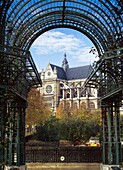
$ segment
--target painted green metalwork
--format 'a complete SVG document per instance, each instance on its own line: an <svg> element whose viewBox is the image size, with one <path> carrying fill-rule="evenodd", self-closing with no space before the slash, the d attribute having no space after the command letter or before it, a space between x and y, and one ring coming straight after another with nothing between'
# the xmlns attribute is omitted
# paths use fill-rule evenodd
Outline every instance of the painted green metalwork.
<svg viewBox="0 0 123 170"><path fill-rule="evenodd" d="M27 51L21 50L17 47L3 46L1 44L0 49L1 49L0 54L1 58L0 79L2 86L1 84L0 93L1 91L0 99L1 97L0 104L0 108L1 124L0 128L1 134L1 140L0 161L1 165L3 164L11 166L15 165L17 166L24 165L25 163L25 138L24 140L25 134L25 110L27 106L27 99L26 101L28 91L29 91L32 86L41 84L41 81L35 65L32 59L31 54Z"/></svg>
<svg viewBox="0 0 123 170"><path fill-rule="evenodd" d="M121 157L120 130L119 108L121 107L123 83L123 43L123 2L120 0L75 0L1 0L0 4L0 79L0 140L1 144L0 157L1 164L5 163L9 165L17 164L18 165L25 163L23 152L24 150L24 144L20 145L25 142L21 137L21 135L24 139L24 122L26 98L29 89L34 85L41 83L37 70L30 54L29 50L34 41L43 33L51 29L63 27L77 30L85 34L94 44L97 50L100 59L96 64L92 73L86 82L84 86L97 87L100 97L100 103L102 110L103 136L102 140L103 152L103 164L118 164L122 162ZM7 137L11 140L6 142L5 146L3 142L6 137ZM23 122L23 126L20 126L20 122ZM115 135L115 141L112 140ZM23 102L23 106L19 104Z"/></svg>
<svg viewBox="0 0 123 170"><path fill-rule="evenodd" d="M18 165L16 166L24 165L25 163L25 154L24 156L25 148L25 142L24 138L25 130L25 114L26 102L19 99L15 98L15 102L14 100L10 101L8 106L7 108L9 116L7 119L7 124L6 128L7 134L6 139L9 140L7 144L6 150L5 152L6 156L5 158L6 160L5 164L8 165Z"/></svg>
<svg viewBox="0 0 123 170"><path fill-rule="evenodd" d="M96 87L98 88L98 91L100 95L100 103L102 110L102 123L103 127L102 132L103 133L102 138L102 154L103 160L102 160L104 164L114 164L119 165L122 161L121 147L120 136L120 110L119 110L122 105L122 86L123 80L122 73L123 65L122 61L123 53L123 48L118 48L120 49L110 51L105 53L104 54L96 64L94 70L88 79L85 83L85 86Z"/></svg>
<svg viewBox="0 0 123 170"><path fill-rule="evenodd" d="M114 42L119 41L119 38L121 38L121 28L122 18L121 3L117 0L108 2L104 0L93 1L89 0L87 1L75 0L71 1L67 0L46 0L42 1L34 0L30 1L26 0L24 1L20 0L16 1L13 0L7 13L6 14L6 40L8 33L12 35L9 37L9 43L11 42L13 44L28 49L37 37L47 30L57 27L70 27L78 30L84 33L93 41L97 48L100 54L116 45Z"/></svg>

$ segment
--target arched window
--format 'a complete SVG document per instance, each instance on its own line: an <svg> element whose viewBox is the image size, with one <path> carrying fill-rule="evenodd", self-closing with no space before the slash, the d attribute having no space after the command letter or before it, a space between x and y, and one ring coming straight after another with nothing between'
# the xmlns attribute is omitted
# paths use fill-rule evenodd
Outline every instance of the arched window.
<svg viewBox="0 0 123 170"><path fill-rule="evenodd" d="M95 105L94 102L90 102L89 105L89 109L95 109Z"/></svg>
<svg viewBox="0 0 123 170"><path fill-rule="evenodd" d="M63 108L64 107L63 103L60 103L60 107Z"/></svg>
<svg viewBox="0 0 123 170"><path fill-rule="evenodd" d="M66 106L67 109L71 108L70 107L70 103L67 103Z"/></svg>
<svg viewBox="0 0 123 170"><path fill-rule="evenodd" d="M86 90L82 90L80 94L81 94L80 97L86 97Z"/></svg>
<svg viewBox="0 0 123 170"><path fill-rule="evenodd" d="M74 105L74 109L77 109L77 102L75 102Z"/></svg>
<svg viewBox="0 0 123 170"><path fill-rule="evenodd" d="M86 108L86 103L84 102L82 102L81 105L82 108Z"/></svg>
<svg viewBox="0 0 123 170"><path fill-rule="evenodd" d="M60 93L59 98L63 98L63 92L64 84L62 83L60 83Z"/></svg>
<svg viewBox="0 0 123 170"><path fill-rule="evenodd" d="M63 89L60 89L60 96L58 97L63 98Z"/></svg>
<svg viewBox="0 0 123 170"><path fill-rule="evenodd" d="M77 96L77 89L74 89L74 98L78 97Z"/></svg>
<svg viewBox="0 0 123 170"><path fill-rule="evenodd" d="M70 91L69 88L66 92L67 98L70 98Z"/></svg>

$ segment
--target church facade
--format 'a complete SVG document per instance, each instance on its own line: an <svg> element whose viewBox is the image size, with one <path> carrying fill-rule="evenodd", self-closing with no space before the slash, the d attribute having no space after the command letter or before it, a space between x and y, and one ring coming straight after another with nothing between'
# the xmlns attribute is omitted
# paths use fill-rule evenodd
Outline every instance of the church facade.
<svg viewBox="0 0 123 170"><path fill-rule="evenodd" d="M93 88L88 88L84 89L83 86L83 85L85 81L89 75L91 73L92 69L91 65L82 66L70 68L65 54L64 57L62 64L62 66L60 67L49 63L45 70L44 69L41 73L42 86L40 89L41 94L43 95L44 101L45 102L47 103L54 113L55 113L56 109L59 105L62 105L63 107L68 109L72 107L73 108L75 109L80 107L81 105L92 110L98 109L98 99L97 90Z"/></svg>

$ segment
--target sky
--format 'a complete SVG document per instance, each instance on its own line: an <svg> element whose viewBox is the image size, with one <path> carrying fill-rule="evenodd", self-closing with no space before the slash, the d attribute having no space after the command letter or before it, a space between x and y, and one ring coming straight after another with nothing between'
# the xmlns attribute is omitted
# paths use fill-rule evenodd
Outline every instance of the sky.
<svg viewBox="0 0 123 170"><path fill-rule="evenodd" d="M89 53L90 52L92 47L94 47L95 48L92 42L83 34L78 31L72 30L74 29L59 28L57 29L53 29L44 33L36 39L34 43L32 45L30 51L37 68L39 72L43 69L45 69L49 63L59 66L61 66L64 58L64 55L65 53L69 64L69 67L75 67L92 64L92 63L98 59L97 54Z"/></svg>

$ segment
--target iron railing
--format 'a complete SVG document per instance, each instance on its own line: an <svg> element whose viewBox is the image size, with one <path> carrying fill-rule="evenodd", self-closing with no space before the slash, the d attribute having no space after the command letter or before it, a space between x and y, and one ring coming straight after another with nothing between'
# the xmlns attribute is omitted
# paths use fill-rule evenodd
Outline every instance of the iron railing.
<svg viewBox="0 0 123 170"><path fill-rule="evenodd" d="M99 147L56 147L58 148L52 147L54 148L36 148L38 149L30 148L26 148L26 161L27 163L34 162L32 163L41 162L45 162L43 163L49 162L53 163L54 162L61 163L59 162L72 163L76 162L81 163L88 163L86 162L93 163L95 162L100 163L102 161L102 157L101 148Z"/></svg>

